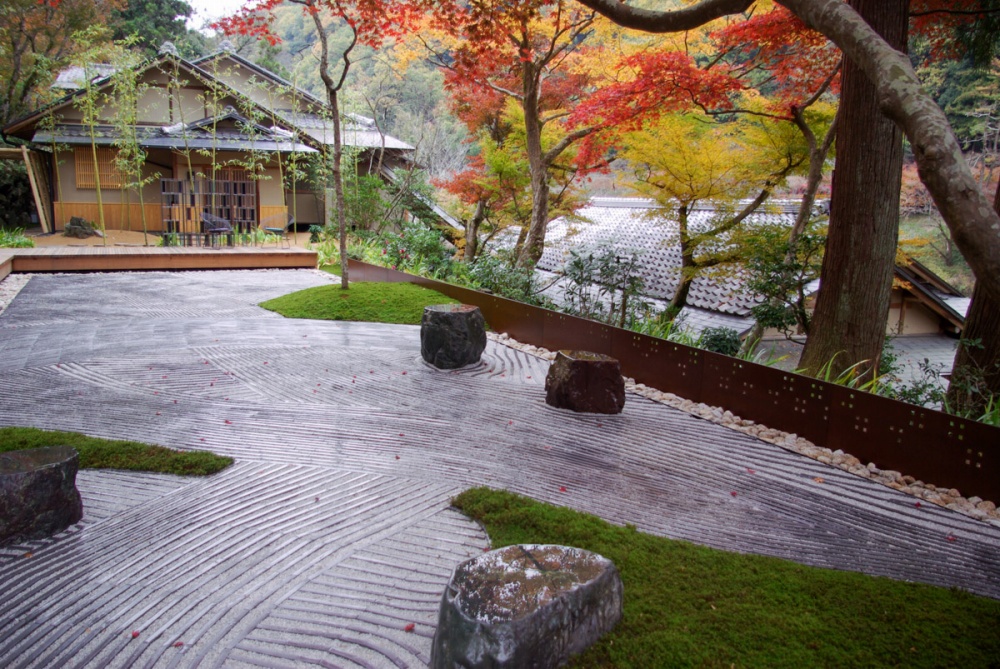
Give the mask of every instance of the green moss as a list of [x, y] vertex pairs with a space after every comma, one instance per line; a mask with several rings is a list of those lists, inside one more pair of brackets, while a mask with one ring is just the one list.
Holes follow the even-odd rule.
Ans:
[[59, 445], [71, 446], [79, 452], [81, 469], [115, 469], [186, 475], [203, 476], [216, 473], [232, 464], [234, 459], [203, 451], [178, 451], [163, 447], [138, 442], [103, 439], [72, 432], [51, 431], [32, 428], [8, 427], [0, 429], [0, 452]]
[[550, 543], [575, 546], [602, 554], [618, 565], [624, 584], [624, 618], [614, 631], [576, 660], [576, 667], [884, 667], [1000, 667], [1000, 602], [959, 591], [813, 567], [773, 558], [724, 552], [641, 533], [630, 527], [620, 528], [596, 517], [499, 491], [478, 487], [458, 495], [453, 504], [485, 525], [495, 548], [517, 543]]
[[426, 305], [459, 303], [439, 292], [408, 283], [353, 282], [346, 292], [337, 285], [321, 286], [300, 291], [261, 303], [261, 307], [291, 318], [356, 321], [405, 324], [419, 324]]

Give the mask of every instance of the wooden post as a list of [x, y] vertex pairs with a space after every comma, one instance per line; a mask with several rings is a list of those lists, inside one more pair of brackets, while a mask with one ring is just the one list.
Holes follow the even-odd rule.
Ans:
[[22, 145], [22, 152], [32, 191], [36, 208], [43, 233], [49, 233], [54, 232], [54, 226], [49, 225], [49, 219], [47, 210], [43, 205], [28, 148]]

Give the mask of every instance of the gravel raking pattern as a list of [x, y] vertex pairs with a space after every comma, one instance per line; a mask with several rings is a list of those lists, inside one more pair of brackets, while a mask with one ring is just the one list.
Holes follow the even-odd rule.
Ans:
[[491, 341], [480, 365], [445, 373], [421, 362], [417, 327], [287, 320], [253, 306], [261, 300], [331, 280], [312, 271], [35, 276], [0, 318], [0, 425], [25, 425], [210, 450], [237, 458], [237, 465], [207, 480], [110, 472], [81, 472], [85, 519], [54, 539], [0, 549], [0, 666], [283, 666], [406, 667], [426, 665], [439, 600], [451, 569], [489, 543], [479, 527], [448, 507], [449, 498], [470, 485], [489, 484], [580, 509], [643, 530], [725, 549], [779, 556], [811, 564], [963, 588], [1000, 597], [1000, 528], [933, 506], [916, 507], [910, 496], [631, 394], [621, 416], [576, 415], [546, 406], [543, 385], [548, 362]]

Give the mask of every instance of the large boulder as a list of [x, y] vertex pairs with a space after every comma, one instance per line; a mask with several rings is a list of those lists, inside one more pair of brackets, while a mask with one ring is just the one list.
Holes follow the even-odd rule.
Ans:
[[546, 379], [546, 403], [557, 408], [564, 408], [579, 412], [615, 414], [622, 412], [625, 401], [625, 390], [619, 361], [606, 355], [584, 351], [560, 350], [550, 367]]
[[0, 453], [0, 545], [17, 541], [42, 538], [54, 534], [79, 521], [82, 516], [82, 502], [75, 483], [79, 460], [78, 452], [67, 446], [55, 446]]
[[458, 304], [428, 305], [424, 310], [421, 323], [421, 353], [424, 360], [440, 369], [455, 369], [479, 362], [486, 345], [486, 324], [479, 308], [473, 305]]
[[540, 669], [561, 666], [573, 655], [583, 651], [616, 625], [622, 614], [623, 588], [620, 576], [614, 564], [602, 556], [577, 548], [549, 545], [516, 545], [485, 553], [461, 564], [453, 574], [442, 599], [438, 625], [433, 642], [430, 666], [435, 669]]

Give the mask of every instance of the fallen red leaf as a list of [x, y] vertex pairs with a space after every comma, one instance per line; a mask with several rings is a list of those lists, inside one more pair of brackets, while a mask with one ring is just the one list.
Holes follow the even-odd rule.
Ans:
[[179, 648], [183, 646], [185, 644], [181, 641], [178, 641], [174, 643], [173, 646]]
[[138, 631], [132, 631], [131, 634], [132, 638], [137, 638], [140, 634], [140, 632]]
[[945, 538], [950, 542], [955, 542], [957, 539], [958, 538], [951, 534], [950, 534]]
[[560, 486], [559, 491], [564, 493], [567, 492], [567, 488], [564, 486]]
[[730, 492], [731, 496], [735, 497], [737, 496], [737, 492], [735, 491]]
[[751, 474], [755, 474], [756, 473], [754, 469], [747, 467], [749, 468], [746, 468], [747, 473]]
[[200, 438], [201, 443], [202, 442], [205, 442], [205, 438]]
[[413, 632], [415, 628], [415, 624], [413, 623], [409, 623], [404, 627], [404, 631], [409, 632]]
[[230, 420], [226, 419], [225, 419], [225, 424], [230, 425], [233, 423]]
[[399, 460], [400, 458], [399, 454], [398, 456], [397, 454], [395, 457], [396, 460]]
[[403, 370], [402, 375], [407, 375], [407, 373], [408, 372], [404, 371]]
[[917, 508], [921, 508], [922, 506], [921, 502], [917, 501], [915, 504], [916, 509]]
[[399, 433], [400, 438], [401, 437], [405, 436], [404, 433]]

